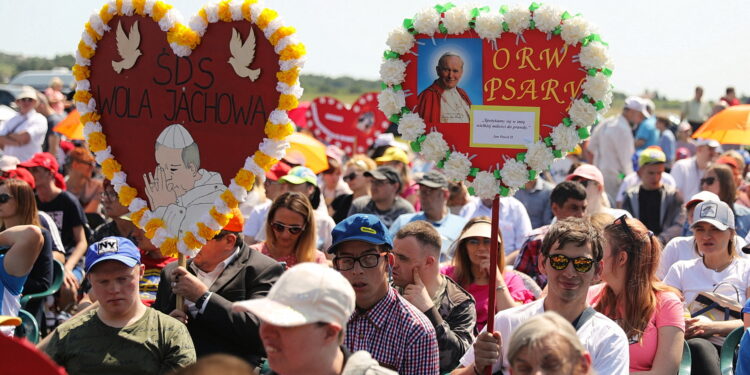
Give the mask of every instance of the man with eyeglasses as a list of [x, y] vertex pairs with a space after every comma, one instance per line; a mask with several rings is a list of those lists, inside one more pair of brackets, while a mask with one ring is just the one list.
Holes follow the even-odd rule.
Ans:
[[489, 365], [494, 373], [509, 373], [509, 365], [507, 355], [507, 344], [516, 328], [531, 317], [547, 311], [555, 311], [573, 325], [583, 345], [591, 355], [594, 369], [600, 374], [624, 375], [629, 373], [629, 350], [628, 341], [623, 331], [616, 323], [587, 305], [586, 300], [588, 289], [601, 273], [603, 250], [602, 246], [603, 238], [597, 230], [588, 220], [580, 218], [569, 218], [555, 222], [545, 236], [539, 261], [539, 268], [548, 278], [548, 292], [546, 297], [528, 304], [498, 312], [494, 317], [495, 331], [491, 333], [482, 331], [475, 342], [460, 361], [461, 367], [451, 374], [481, 375]]
[[[265, 354], [258, 332], [260, 321], [256, 316], [248, 312], [231, 311], [233, 302], [265, 297], [273, 284], [277, 281], [283, 270], [282, 266], [271, 258], [257, 251], [252, 251], [243, 242], [240, 234], [244, 219], [238, 209], [234, 209], [231, 219], [213, 239], [207, 241], [197, 256], [189, 260], [186, 267], [180, 267], [177, 262], [170, 263], [162, 271], [155, 301], [152, 307], [177, 319], [186, 324], [195, 345], [197, 357], [215, 353], [223, 353], [238, 356], [252, 365], [258, 365]], [[184, 297], [184, 306], [176, 306], [176, 295]]]
[[444, 174], [436, 170], [431, 170], [426, 173], [418, 180], [419, 188], [419, 195], [422, 211], [415, 213], [401, 214], [389, 228], [390, 234], [393, 238], [399, 230], [408, 223], [421, 220], [429, 222], [437, 231], [440, 236], [442, 244], [439, 261], [442, 262], [448, 261], [452, 257], [450, 253], [450, 247], [453, 243], [461, 234], [461, 230], [467, 222], [467, 219], [449, 212], [447, 202], [449, 194], [448, 187], [448, 180]]
[[31, 88], [25, 88], [18, 96], [15, 102], [18, 107], [18, 114], [4, 122], [0, 128], [0, 147], [5, 155], [17, 157], [21, 161], [25, 161], [33, 157], [35, 153], [41, 152], [45, 136], [47, 132], [47, 119], [35, 110], [38, 103], [37, 92]]
[[402, 297], [389, 285], [389, 278], [394, 260], [391, 250], [393, 246], [391, 238], [385, 226], [376, 216], [367, 214], [355, 214], [337, 224], [332, 233], [333, 243], [328, 252], [334, 254], [333, 265], [351, 284], [355, 292], [355, 311], [348, 321], [344, 346], [352, 352], [362, 350], [369, 352], [380, 365], [394, 370], [401, 374], [419, 375], [424, 374], [435, 375], [439, 373], [439, 358], [435, 330], [425, 315]]
[[375, 170], [365, 172], [364, 176], [371, 179], [371, 195], [361, 197], [354, 199], [348, 214], [349, 216], [360, 213], [365, 214], [372, 214], [378, 217], [386, 227], [390, 227], [393, 223], [401, 214], [414, 213], [414, 207], [405, 199], [399, 196], [403, 183], [397, 171], [393, 168], [389, 166], [381, 166]]

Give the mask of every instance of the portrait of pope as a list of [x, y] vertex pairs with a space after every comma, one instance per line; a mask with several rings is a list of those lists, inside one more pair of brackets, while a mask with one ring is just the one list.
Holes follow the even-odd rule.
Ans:
[[464, 71], [464, 62], [460, 55], [450, 52], [441, 54], [436, 67], [437, 79], [418, 95], [418, 104], [415, 111], [428, 123], [468, 123], [470, 119], [469, 114], [471, 101], [466, 91], [458, 86]]

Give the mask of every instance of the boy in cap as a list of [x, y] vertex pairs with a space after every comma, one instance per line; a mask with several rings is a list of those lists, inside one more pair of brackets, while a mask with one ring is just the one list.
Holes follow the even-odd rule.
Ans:
[[390, 235], [394, 237], [397, 232], [405, 225], [411, 222], [421, 220], [429, 222], [439, 233], [442, 243], [440, 258], [440, 262], [444, 262], [450, 259], [449, 249], [453, 242], [460, 236], [461, 230], [467, 222], [467, 219], [449, 212], [447, 205], [448, 198], [450, 193], [448, 189], [448, 180], [444, 174], [436, 170], [431, 170], [426, 173], [418, 180], [419, 187], [419, 194], [422, 211], [415, 213], [401, 214], [389, 228]]
[[682, 233], [682, 224], [685, 220], [682, 197], [676, 189], [671, 186], [663, 184], [661, 180], [665, 169], [666, 155], [658, 147], [650, 147], [641, 152], [639, 159], [639, 168], [637, 172], [641, 183], [627, 190], [622, 208], [631, 213], [633, 217], [641, 220], [648, 229], [658, 236], [663, 244]]
[[91, 295], [97, 299], [99, 305], [78, 315], [59, 326], [43, 349], [50, 357], [67, 370], [69, 374], [162, 374], [195, 362], [195, 351], [187, 329], [175, 319], [142, 304], [139, 295], [139, 279], [143, 276], [144, 268], [140, 261], [140, 251], [130, 240], [120, 237], [107, 237], [89, 247], [86, 256], [86, 273], [91, 285]]
[[364, 172], [364, 176], [371, 179], [371, 195], [360, 197], [354, 200], [349, 211], [349, 216], [360, 213], [365, 214], [372, 214], [378, 217], [386, 227], [390, 227], [392, 224], [400, 215], [408, 213], [414, 213], [414, 206], [399, 195], [403, 183], [397, 171], [393, 168], [389, 166], [380, 166], [376, 170]]
[[[196, 348], [196, 352], [199, 357], [215, 353], [228, 353], [239, 357], [256, 366], [265, 354], [258, 333], [259, 319], [252, 314], [245, 312], [232, 312], [232, 303], [237, 301], [264, 297], [283, 271], [282, 266], [272, 259], [256, 251], [252, 251], [242, 240], [243, 217], [239, 209], [234, 209], [233, 214], [229, 221], [217, 235], [206, 243], [196, 257], [189, 260], [186, 267], [180, 267], [177, 262], [170, 263], [162, 270], [156, 297], [153, 307], [176, 318], [186, 324]], [[184, 297], [184, 307], [176, 305], [176, 295]]]
[[248, 311], [261, 319], [260, 335], [267, 353], [268, 361], [273, 374], [283, 375], [306, 374], [336, 374], [359, 375], [396, 374], [382, 367], [365, 351], [349, 352], [343, 345], [347, 322], [355, 308], [355, 293], [348, 281], [339, 273], [327, 267], [313, 263], [303, 263], [284, 273], [270, 290], [268, 296], [264, 298], [234, 303], [234, 311]]
[[356, 310], [349, 320], [344, 344], [350, 351], [367, 350], [382, 366], [393, 369], [402, 374], [418, 375], [425, 374], [438, 374], [439, 368], [438, 347], [434, 328], [428, 319], [410, 303], [398, 294], [396, 290], [389, 285], [389, 278], [394, 260], [390, 251], [393, 246], [391, 238], [382, 222], [375, 215], [355, 214], [338, 223], [333, 231], [333, 244], [328, 251], [334, 255], [333, 266], [347, 279], [354, 289]]

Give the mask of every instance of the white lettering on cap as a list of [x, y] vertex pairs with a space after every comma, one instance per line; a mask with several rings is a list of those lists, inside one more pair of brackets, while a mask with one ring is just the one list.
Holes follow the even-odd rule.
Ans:
[[98, 256], [106, 253], [117, 253], [119, 250], [119, 243], [116, 239], [110, 238], [106, 238], [96, 243], [96, 249]]

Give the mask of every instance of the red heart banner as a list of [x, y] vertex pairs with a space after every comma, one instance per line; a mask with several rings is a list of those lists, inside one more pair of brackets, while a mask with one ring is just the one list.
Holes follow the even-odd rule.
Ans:
[[73, 70], [78, 83], [75, 101], [80, 112], [89, 147], [118, 192], [120, 202], [129, 208], [134, 223], [146, 230], [147, 237], [167, 255], [183, 254], [192, 256], [229, 221], [232, 213], [259, 177], [282, 157], [288, 145], [283, 139], [294, 131], [286, 112], [295, 108], [302, 91], [298, 83], [299, 70], [303, 63], [304, 46], [295, 40], [294, 29], [283, 25], [275, 11], [265, 8], [256, 1], [224, 1], [203, 7], [186, 27], [175, 9], [161, 1], [117, 0], [106, 5], [86, 23]]
[[598, 115], [606, 112], [611, 102], [611, 62], [607, 54], [607, 46], [580, 15], [573, 16], [553, 6], [534, 4], [529, 7], [502, 8], [493, 12], [487, 7], [473, 9], [446, 4], [423, 10], [390, 33], [380, 72], [385, 88], [379, 95], [380, 108], [393, 122], [397, 122], [403, 138], [427, 159], [437, 163], [451, 180], [468, 180], [469, 192], [484, 198], [511, 194], [568, 152], [589, 135], [589, 127], [597, 122]]
[[306, 123], [308, 127], [318, 139], [322, 140], [329, 144], [333, 144], [340, 148], [349, 155], [366, 152], [367, 148], [372, 145], [378, 135], [386, 130], [391, 123], [387, 118], [378, 108], [377, 93], [367, 93], [360, 96], [350, 108], [337, 99], [329, 97], [318, 97], [313, 100], [306, 114]]

